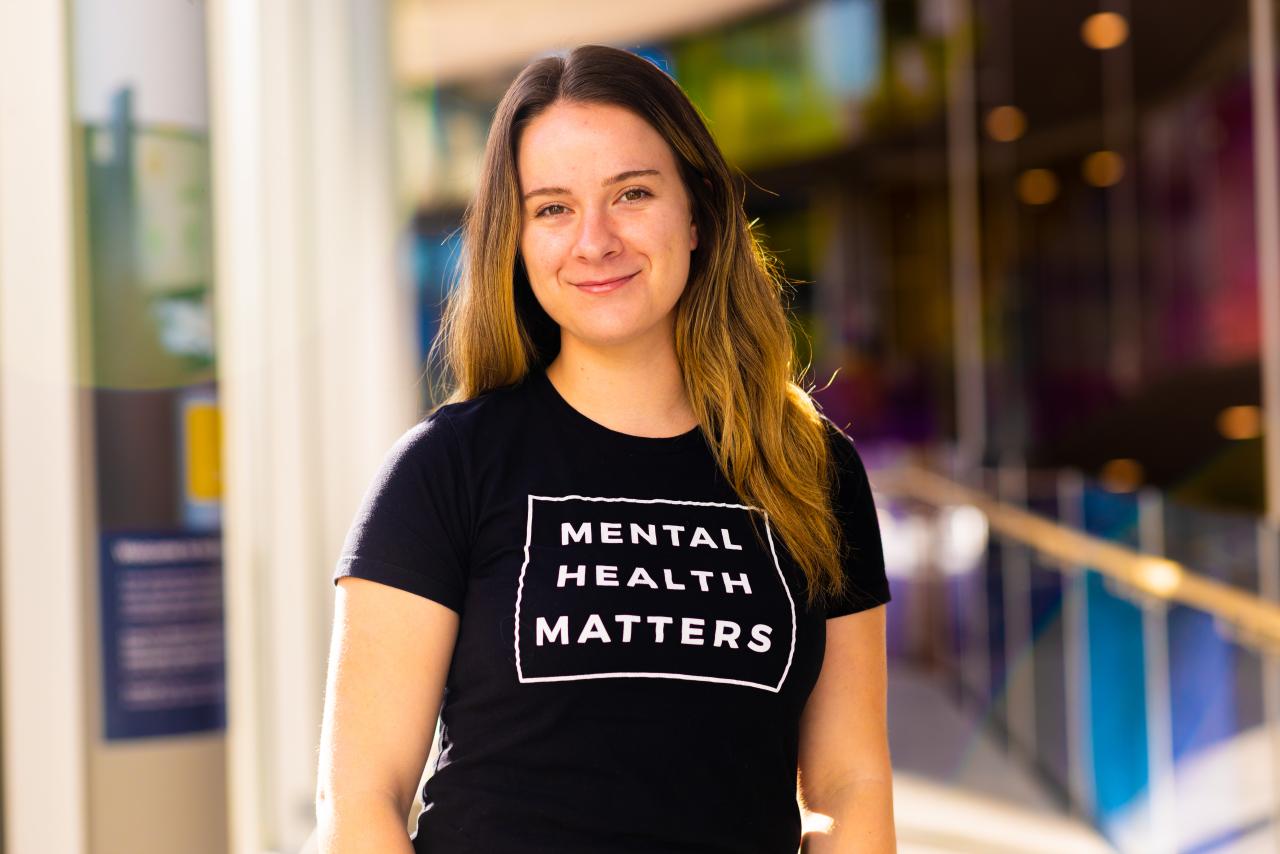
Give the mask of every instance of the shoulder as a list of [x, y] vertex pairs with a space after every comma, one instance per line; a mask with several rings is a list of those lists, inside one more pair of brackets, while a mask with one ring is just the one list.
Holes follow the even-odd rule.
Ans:
[[858, 471], [865, 475], [865, 468], [855, 442], [846, 430], [839, 427], [825, 414], [820, 414], [821, 419], [833, 460], [840, 469]]
[[401, 435], [396, 443], [396, 449], [407, 455], [436, 455], [442, 452], [455, 452], [470, 446], [473, 440], [490, 438], [497, 432], [511, 429], [529, 415], [528, 394], [523, 382], [488, 391], [469, 399], [437, 406]]
[[835, 510], [838, 516], [842, 514], [874, 514], [874, 498], [868, 472], [854, 439], [823, 414], [822, 419], [831, 455], [832, 469], [831, 475], [832, 497]]
[[841, 528], [842, 547], [841, 552], [847, 586], [835, 601], [828, 604], [827, 618], [842, 616], [890, 601], [891, 595], [887, 579], [877, 510], [869, 478], [855, 443], [846, 430], [839, 428], [824, 415], [823, 420], [831, 449], [835, 471], [832, 478], [832, 509]]

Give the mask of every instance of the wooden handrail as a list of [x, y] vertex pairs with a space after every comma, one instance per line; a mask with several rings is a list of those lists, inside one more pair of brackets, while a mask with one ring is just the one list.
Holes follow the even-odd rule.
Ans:
[[934, 506], [968, 504], [984, 514], [991, 529], [1026, 546], [1051, 561], [1057, 570], [1070, 574], [1089, 567], [1143, 597], [1180, 603], [1212, 615], [1240, 643], [1270, 654], [1280, 654], [1280, 605], [1207, 577], [1176, 561], [1143, 553], [1060, 524], [1044, 516], [1004, 502], [917, 465], [906, 465], [873, 473], [874, 488], [888, 495], [907, 497]]

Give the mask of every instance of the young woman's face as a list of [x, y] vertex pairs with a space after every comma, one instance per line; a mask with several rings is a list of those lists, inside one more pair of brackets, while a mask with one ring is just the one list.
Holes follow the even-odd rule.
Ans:
[[691, 252], [698, 242], [688, 196], [670, 147], [654, 128], [630, 110], [610, 105], [556, 102], [527, 124], [518, 142], [517, 163], [523, 211], [520, 250], [535, 297], [565, 335], [593, 347], [669, 341], [673, 330], [673, 309], [687, 282]]

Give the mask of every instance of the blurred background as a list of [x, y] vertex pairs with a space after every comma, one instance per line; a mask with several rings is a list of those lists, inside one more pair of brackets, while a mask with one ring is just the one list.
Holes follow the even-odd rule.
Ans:
[[331, 571], [356, 505], [390, 442], [428, 410], [426, 359], [457, 259], [459, 225], [497, 98], [529, 59], [589, 41], [631, 49], [663, 67], [688, 91], [746, 185], [746, 208], [790, 280], [786, 293], [805, 377], [826, 412], [855, 439], [872, 473], [891, 581], [889, 723], [903, 852], [1280, 852], [1280, 203], [1276, 0], [648, 0], [644, 5], [564, 0], [0, 0], [0, 852], [295, 853], [313, 845], [315, 771], [332, 599]]

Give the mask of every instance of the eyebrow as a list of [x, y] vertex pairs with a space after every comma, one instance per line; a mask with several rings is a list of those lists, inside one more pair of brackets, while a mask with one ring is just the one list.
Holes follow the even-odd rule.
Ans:
[[[637, 177], [652, 176], [661, 176], [660, 170], [654, 169], [639, 169], [625, 171], [604, 180], [600, 185], [605, 188]], [[547, 195], [570, 195], [571, 191], [563, 187], [545, 187], [536, 189], [523, 195], [526, 200], [536, 196]]]

